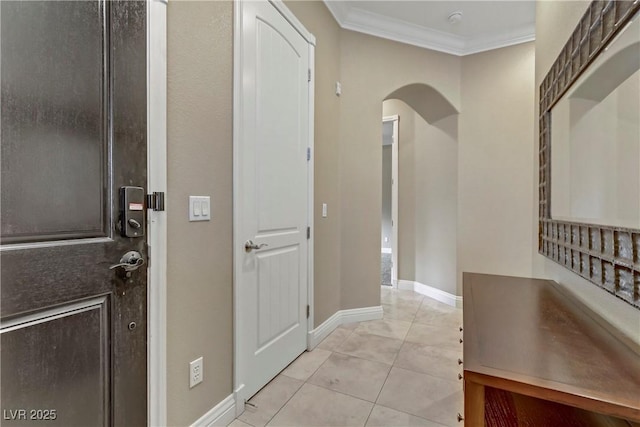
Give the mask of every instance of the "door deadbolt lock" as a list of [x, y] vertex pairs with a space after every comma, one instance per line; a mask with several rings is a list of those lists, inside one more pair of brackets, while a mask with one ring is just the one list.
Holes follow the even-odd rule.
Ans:
[[143, 187], [123, 186], [120, 189], [120, 230], [122, 237], [143, 237], [145, 233], [144, 227], [145, 205], [145, 192]]

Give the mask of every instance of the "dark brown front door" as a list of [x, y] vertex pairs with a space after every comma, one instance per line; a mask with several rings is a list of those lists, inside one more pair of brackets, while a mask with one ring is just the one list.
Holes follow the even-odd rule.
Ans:
[[[147, 425], [147, 274], [145, 265], [127, 275], [122, 267], [111, 268], [128, 251], [137, 251], [146, 260], [146, 237], [122, 237], [119, 224], [119, 187], [126, 186], [146, 187], [146, 5], [142, 1], [0, 1], [1, 65], [1, 247], [0, 359], [1, 363], [0, 422], [3, 426], [25, 425], [52, 426], [74, 426]], [[143, 213], [140, 231], [145, 228]]]

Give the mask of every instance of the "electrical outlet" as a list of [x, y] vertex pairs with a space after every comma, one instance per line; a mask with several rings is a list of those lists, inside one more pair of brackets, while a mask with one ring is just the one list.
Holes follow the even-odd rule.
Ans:
[[192, 388], [203, 381], [204, 374], [203, 369], [203, 357], [199, 357], [199, 358], [191, 362], [190, 363], [189, 378], [190, 388]]

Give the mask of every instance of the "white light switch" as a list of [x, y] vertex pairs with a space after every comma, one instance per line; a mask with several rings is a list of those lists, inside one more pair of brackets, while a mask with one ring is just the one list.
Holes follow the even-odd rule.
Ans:
[[210, 221], [210, 196], [189, 196], [189, 221]]
[[322, 217], [325, 218], [327, 217], [327, 205], [328, 204], [324, 203], [322, 205]]
[[336, 96], [341, 96], [342, 92], [341, 82], [337, 81], [336, 80], [335, 91]]

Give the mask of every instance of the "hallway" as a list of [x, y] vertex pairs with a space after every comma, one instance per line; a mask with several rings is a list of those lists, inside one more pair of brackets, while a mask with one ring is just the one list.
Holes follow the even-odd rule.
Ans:
[[311, 352], [305, 352], [249, 401], [243, 414], [229, 426], [233, 427], [296, 426], [458, 426], [456, 415], [463, 412], [462, 382], [457, 377], [462, 370], [457, 361], [462, 355], [461, 334], [462, 310], [451, 307], [412, 291], [397, 290], [383, 287], [381, 298], [384, 314], [383, 320], [354, 323], [340, 326]]

